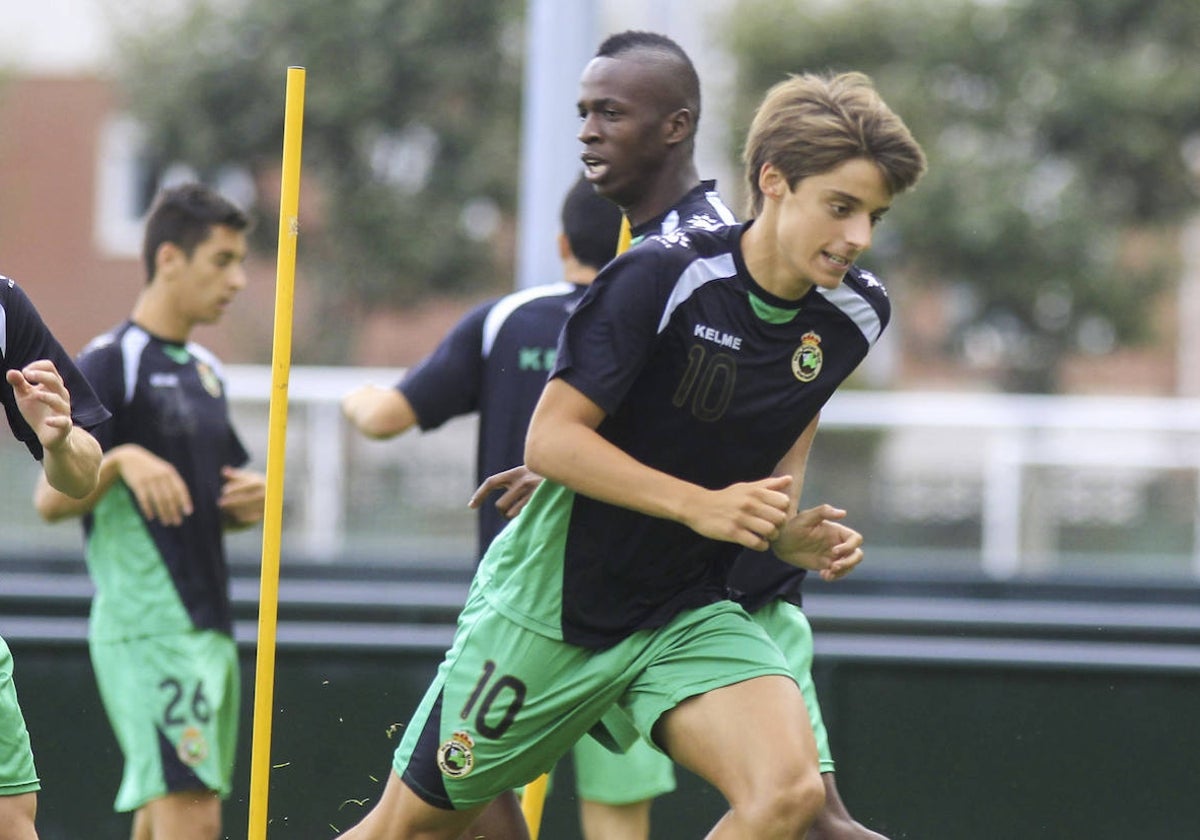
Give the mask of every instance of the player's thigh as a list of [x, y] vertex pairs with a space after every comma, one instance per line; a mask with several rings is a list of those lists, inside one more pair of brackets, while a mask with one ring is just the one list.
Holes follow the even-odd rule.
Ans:
[[[32, 794], [40, 789], [28, 733], [18, 700], [13, 674], [13, 661], [5, 641], [0, 637], [0, 795], [11, 799], [17, 795]], [[34, 801], [30, 798], [21, 802]]]
[[489, 607], [473, 604], [464, 611], [453, 644], [408, 726], [394, 758], [393, 768], [419, 796], [434, 807], [462, 809], [486, 803], [500, 793], [526, 783], [545, 772], [587, 732], [620, 695], [628, 681], [633, 653], [621, 646], [598, 652], [554, 640], [520, 626]]
[[0, 794], [0, 840], [37, 840], [35, 829], [36, 793], [28, 793], [9, 795]]
[[751, 614], [752, 618], [764, 628], [780, 649], [788, 663], [803, 695], [818, 751], [821, 773], [833, 773], [835, 767], [812, 673], [813, 651], [813, 636], [810, 623], [800, 607], [782, 600], [775, 600]]
[[663, 715], [658, 727], [658, 737], [675, 760], [718, 788], [733, 806], [775, 797], [776, 793], [802, 784], [821, 789], [815, 742], [804, 711], [803, 700], [792, 678], [780, 675], [766, 675], [720, 687], [686, 699]]
[[169, 793], [205, 788], [227, 796], [231, 786], [240, 693], [236, 646], [225, 634], [206, 631], [117, 642], [91, 642], [90, 651], [102, 702], [126, 761], [115, 807], [118, 811], [133, 810]]
[[804, 772], [810, 763], [815, 775], [817, 763], [816, 752], [803, 701], [791, 671], [775, 643], [740, 607], [728, 601], [683, 614], [665, 628], [664, 643], [658, 654], [631, 685], [622, 703], [643, 733], [648, 733], [677, 761], [708, 779], [730, 796], [768, 775], [772, 760], [778, 770]]
[[151, 828], [150, 836], [154, 838], [171, 838], [175, 840], [216, 840], [221, 834], [221, 802], [215, 792], [197, 790], [169, 793], [147, 804], [144, 809], [148, 817]]

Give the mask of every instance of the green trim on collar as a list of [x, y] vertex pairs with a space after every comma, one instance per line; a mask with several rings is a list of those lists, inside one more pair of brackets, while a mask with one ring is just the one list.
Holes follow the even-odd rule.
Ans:
[[766, 302], [751, 292], [748, 295], [751, 306], [754, 312], [759, 319], [772, 324], [786, 324], [793, 320], [799, 313], [799, 309], [779, 307]]

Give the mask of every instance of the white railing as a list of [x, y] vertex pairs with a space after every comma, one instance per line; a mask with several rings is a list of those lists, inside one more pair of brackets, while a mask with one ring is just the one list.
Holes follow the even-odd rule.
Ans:
[[[979, 573], [999, 579], [1076, 571], [1115, 572], [1149, 577], [1200, 578], [1200, 400], [910, 392], [867, 392], [840, 391], [826, 407], [807, 482], [815, 500], [844, 504], [868, 539], [871, 560], [884, 568]], [[359, 383], [396, 383], [402, 371], [388, 368], [293, 367], [290, 372], [284, 546], [289, 555], [312, 562], [436, 562], [469, 567], [474, 558], [474, 514], [465, 507], [474, 485], [475, 420], [463, 417], [430, 434], [414, 432], [392, 441], [368, 441], [350, 430], [340, 415], [340, 398]], [[78, 528], [40, 525], [32, 515], [25, 484], [5, 481], [0, 502], [0, 549], [79, 549]], [[265, 462], [271, 368], [266, 366], [228, 366], [227, 375], [237, 423], [259, 467]], [[234, 550], [250, 555], [260, 549], [261, 535], [253, 531], [234, 537]], [[4, 465], [17, 464], [32, 475], [33, 463], [10, 445], [1, 451]]]
[[[1200, 578], [1200, 399], [1012, 395], [927, 392], [875, 393], [847, 391], [836, 394], [822, 415], [822, 430], [876, 429], [896, 439], [913, 441], [914, 433], [925, 432], [925, 451], [909, 453], [902, 468], [933, 475], [952, 476], [964, 469], [977, 470], [981, 481], [981, 561], [984, 571], [996, 578], [1012, 577], [1035, 564], [1045, 549], [1038, 545], [1039, 529], [1023, 511], [1037, 502], [1029, 497], [1029, 471], [1040, 466], [1108, 476], [1108, 481], [1124, 482], [1131, 494], [1156, 474], [1184, 471], [1190, 473], [1191, 573]], [[1106, 512], [1112, 523], [1138, 526], [1129, 510], [1114, 508]], [[1105, 515], [1102, 498], [1092, 503], [1100, 516]], [[1146, 533], [1144, 543], [1153, 543], [1155, 535]], [[969, 441], [954, 448], [954, 441]]]

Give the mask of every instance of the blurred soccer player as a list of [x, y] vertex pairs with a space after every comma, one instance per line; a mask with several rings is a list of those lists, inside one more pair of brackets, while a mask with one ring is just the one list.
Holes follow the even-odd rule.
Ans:
[[249, 457], [231, 424], [220, 362], [189, 337], [197, 325], [215, 323], [245, 284], [246, 215], [205, 185], [187, 184], [160, 193], [147, 219], [143, 249], [147, 282], [126, 321], [90, 342], [77, 362], [113, 419], [96, 432], [104, 453], [96, 490], [77, 501], [40, 482], [35, 504], [48, 521], [83, 515], [87, 564], [96, 590], [89, 623], [89, 648], [101, 696], [124, 757], [124, 771], [114, 808], [119, 812], [135, 811], [132, 835], [137, 840], [213, 840], [221, 835], [221, 800], [230, 790], [236, 745], [240, 687], [223, 531], [255, 524], [262, 518], [266, 482], [261, 474], [242, 468]]
[[[41, 463], [45, 480], [64, 494], [76, 497], [87, 495], [96, 485], [102, 450], [88, 431], [109, 416], [67, 354], [48, 329], [33, 304], [13, 280], [0, 275], [0, 362], [6, 374], [0, 386], [0, 400], [13, 433]], [[28, 733], [18, 702], [13, 676], [13, 661], [5, 640], [0, 636], [0, 840], [35, 840], [36, 791], [40, 790]]]

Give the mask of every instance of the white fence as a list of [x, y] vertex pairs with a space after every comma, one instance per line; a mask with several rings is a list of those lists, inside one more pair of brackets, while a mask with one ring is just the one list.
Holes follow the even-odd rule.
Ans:
[[[1082, 574], [1135, 576], [1139, 579], [1200, 579], [1200, 400], [1069, 397], [986, 394], [842, 391], [826, 406], [809, 473], [805, 504], [826, 500], [849, 509], [852, 523], [867, 535], [871, 568], [925, 574], [979, 574], [1000, 578]], [[474, 559], [474, 514], [465, 507], [474, 485], [475, 420], [463, 417], [430, 434], [415, 432], [387, 442], [364, 440], [342, 421], [338, 402], [348, 390], [367, 381], [388, 386], [401, 376], [396, 369], [294, 367], [290, 377], [284, 532], [284, 554], [298, 562], [440, 563], [468, 568]], [[28, 484], [5, 480], [0, 501], [0, 553], [79, 550], [78, 527], [35, 522], [28, 500]], [[236, 419], [258, 467], [265, 462], [271, 368], [233, 365], [227, 369]], [[32, 477], [34, 466], [14, 445], [0, 448], [6, 475], [19, 470]], [[233, 537], [232, 552], [244, 556], [258, 553], [262, 534], [253, 531]]]

